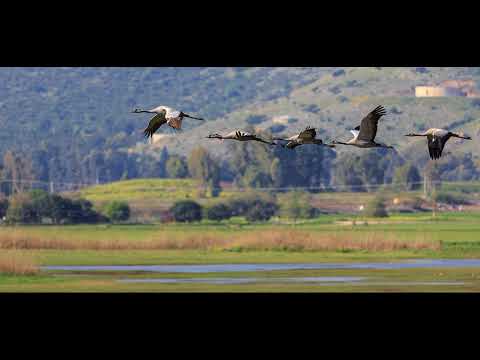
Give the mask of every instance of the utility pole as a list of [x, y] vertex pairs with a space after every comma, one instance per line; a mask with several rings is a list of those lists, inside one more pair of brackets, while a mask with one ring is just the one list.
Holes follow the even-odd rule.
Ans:
[[50, 181], [49, 186], [50, 184], [50, 193], [53, 194], [54, 192], [54, 185], [53, 181]]
[[437, 205], [436, 198], [436, 181], [434, 181], [433, 184], [432, 198], [433, 202], [432, 213], [432, 217], [435, 218], [436, 214], [436, 209]]
[[424, 175], [424, 199], [427, 199], [427, 175], [425, 170]]

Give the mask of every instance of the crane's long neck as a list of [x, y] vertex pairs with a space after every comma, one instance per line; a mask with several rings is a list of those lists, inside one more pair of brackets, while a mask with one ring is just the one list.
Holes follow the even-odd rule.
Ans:
[[183, 113], [183, 116], [189, 118], [198, 120], [205, 121], [203, 120], [205, 119], [196, 117]]
[[264, 143], [271, 145], [276, 145], [275, 143], [271, 142], [255, 137], [253, 140], [254, 140]]
[[337, 141], [333, 144], [349, 145], [354, 145], [352, 144], [343, 142]]
[[458, 138], [471, 140], [472, 138], [468, 136], [463, 136], [458, 134], [452, 133], [450, 133], [452, 137], [456, 137]]
[[226, 139], [225, 138], [224, 136], [217, 134], [213, 134], [215, 135], [209, 135], [207, 138], [222, 140]]
[[135, 113], [155, 113], [154, 111], [148, 110], [136, 109], [132, 112]]

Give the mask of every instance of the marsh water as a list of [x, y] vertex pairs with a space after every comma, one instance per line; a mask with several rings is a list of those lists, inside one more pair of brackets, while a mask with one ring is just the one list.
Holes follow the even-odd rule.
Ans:
[[380, 262], [336, 263], [274, 263], [270, 264], [266, 263], [262, 264], [218, 264], [196, 265], [132, 265], [92, 266], [88, 265], [84, 266], [44, 266], [41, 270], [62, 271], [111, 271], [169, 273], [203, 273], [242, 272], [294, 270], [340, 269], [376, 269], [381, 270], [396, 269], [419, 268], [455, 268], [480, 267], [480, 259], [415, 259], [393, 262]]
[[120, 282], [131, 283], [197, 283], [220, 284], [237, 284], [260, 283], [272, 282], [277, 283], [330, 283], [334, 282], [347, 283], [355, 282], [367, 279], [363, 277], [350, 277], [346, 276], [344, 277], [301, 277], [279, 278], [260, 278], [256, 277], [242, 278], [166, 278], [144, 279], [125, 279], [119, 280]]
[[[238, 284], [267, 283], [308, 283], [314, 285], [329, 285], [333, 283], [353, 285], [371, 285], [371, 279], [364, 277], [305, 277], [303, 278], [295, 277], [289, 278], [168, 278], [134, 279], [122, 279], [117, 281], [124, 283], [154, 283], [171, 284], [186, 283], [209, 284], [217, 285]], [[376, 285], [387, 286], [396, 286], [400, 285], [417, 286], [452, 286], [465, 285], [465, 282], [449, 281], [416, 281], [405, 282], [399, 281], [393, 282], [375, 282]]]

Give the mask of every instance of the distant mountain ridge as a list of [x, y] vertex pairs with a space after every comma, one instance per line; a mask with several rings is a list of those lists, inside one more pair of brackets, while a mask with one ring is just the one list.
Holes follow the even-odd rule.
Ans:
[[[236, 128], [253, 128], [276, 134], [294, 134], [308, 125], [319, 128], [319, 137], [328, 139], [339, 138], [346, 139], [350, 137], [349, 130], [360, 124], [361, 119], [377, 105], [384, 105], [389, 113], [381, 119], [377, 138], [381, 141], [398, 146], [401, 151], [417, 147], [427, 157], [424, 141], [414, 140], [402, 136], [408, 132], [422, 130], [431, 127], [444, 127], [451, 130], [464, 131], [475, 137], [480, 135], [480, 101], [465, 97], [442, 97], [420, 98], [415, 97], [415, 87], [424, 84], [434, 84], [449, 80], [469, 78], [480, 84], [480, 72], [478, 68], [423, 68], [419, 71], [415, 68], [345, 68], [333, 70], [312, 82], [296, 88], [288, 95], [271, 100], [259, 100], [235, 110], [223, 118], [203, 124], [195, 128], [195, 132], [188, 132], [165, 138], [153, 145], [153, 149], [166, 145], [171, 151], [186, 154], [201, 142], [219, 156], [223, 156], [223, 146], [217, 142], [205, 143], [202, 138], [208, 133], [216, 131], [229, 131]], [[455, 148], [460, 152], [473, 152], [474, 157], [478, 159], [480, 155], [479, 141], [472, 141]], [[149, 152], [151, 145], [139, 145], [136, 150]], [[253, 117], [259, 117], [263, 120], [253, 125], [247, 120]], [[281, 117], [295, 121], [277, 121]], [[342, 151], [352, 151], [343, 147]], [[413, 154], [406, 153], [407, 158]]]

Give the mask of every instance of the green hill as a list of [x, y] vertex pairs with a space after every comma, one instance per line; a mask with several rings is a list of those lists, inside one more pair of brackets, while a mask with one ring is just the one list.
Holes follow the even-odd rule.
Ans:
[[88, 187], [84, 188], [78, 192], [78, 195], [91, 201], [96, 202], [103, 202], [116, 200], [123, 201], [132, 201], [145, 200], [149, 201], [162, 200], [173, 200], [196, 197], [196, 190], [199, 186], [198, 181], [191, 179], [136, 179], [132, 180], [120, 181]]
[[[331, 68], [0, 68], [0, 155], [10, 150], [32, 158], [34, 177], [38, 180], [64, 182], [107, 182], [124, 178], [157, 177], [164, 176], [164, 170], [158, 167], [158, 160], [164, 145], [170, 154], [186, 155], [196, 146], [203, 145], [218, 158], [227, 158], [230, 154], [222, 143], [205, 139], [208, 133], [253, 128], [264, 131], [266, 136], [296, 133], [308, 125], [318, 127], [320, 136], [325, 139], [347, 139], [350, 135], [348, 130], [357, 125], [362, 117], [378, 104], [383, 104], [389, 111], [379, 127], [378, 141], [395, 145], [402, 156], [422, 163], [428, 159], [424, 140], [403, 137], [406, 132], [436, 126], [465, 132], [474, 137], [480, 135], [480, 108], [478, 100], [464, 97], [416, 98], [413, 93], [416, 85], [435, 85], [445, 80], [466, 79], [480, 80], [480, 68]], [[151, 145], [144, 140], [141, 131], [147, 124], [149, 116], [129, 113], [135, 107], [152, 107], [160, 104], [166, 104], [206, 118], [206, 123], [185, 120], [185, 130]], [[475, 161], [479, 163], [480, 145], [478, 141], [455, 142], [451, 140], [445, 150], [457, 154], [471, 153]], [[158, 133], [173, 134], [166, 126]], [[353, 149], [341, 148], [338, 152], [349, 152]]]
[[[297, 87], [315, 80], [329, 69], [301, 68], [0, 68], [0, 155], [8, 150], [24, 153], [32, 158], [36, 179], [47, 181], [68, 182], [94, 182], [98, 174], [94, 168], [102, 167], [99, 180], [108, 181], [119, 179], [121, 175], [110, 169], [115, 167], [117, 162], [127, 161], [114, 153], [145, 141], [141, 132], [148, 122], [148, 117], [129, 113], [135, 106], [148, 108], [164, 104], [201, 116], [209, 120], [217, 119], [251, 102], [266, 101], [284, 96]], [[159, 174], [154, 171], [147, 172], [141, 169], [134, 176], [148, 177]], [[185, 121], [185, 133], [200, 123], [194, 121]]]

